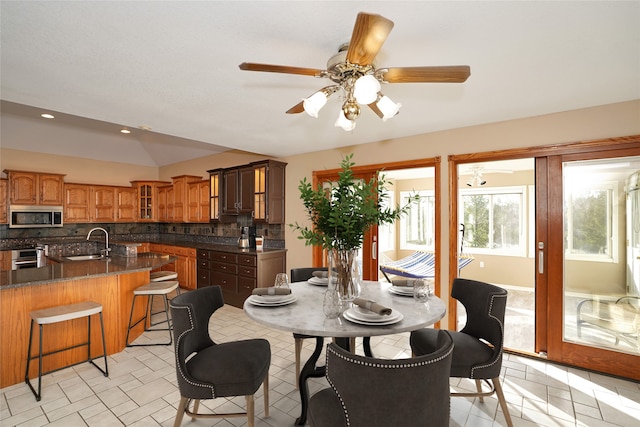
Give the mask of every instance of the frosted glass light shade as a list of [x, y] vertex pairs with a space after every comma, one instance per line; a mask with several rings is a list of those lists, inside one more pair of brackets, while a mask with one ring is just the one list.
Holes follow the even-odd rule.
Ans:
[[399, 111], [401, 104], [393, 102], [391, 99], [384, 95], [376, 104], [378, 108], [383, 114], [383, 122], [395, 116]]
[[337, 127], [341, 127], [342, 129], [346, 131], [350, 131], [354, 129], [356, 125], [356, 124], [355, 120], [351, 120], [347, 119], [344, 113], [341, 108], [338, 118], [335, 123], [336, 128]]
[[367, 105], [376, 101], [379, 92], [381, 88], [380, 82], [372, 75], [368, 74], [357, 79], [354, 85], [354, 90], [353, 94], [359, 104]]
[[309, 97], [303, 100], [303, 107], [306, 113], [312, 117], [317, 118], [320, 110], [327, 102], [327, 96], [323, 91], [318, 91]]

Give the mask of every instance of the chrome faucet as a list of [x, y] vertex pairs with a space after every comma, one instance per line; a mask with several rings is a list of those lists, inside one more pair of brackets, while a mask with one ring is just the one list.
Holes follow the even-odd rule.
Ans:
[[105, 234], [105, 241], [106, 245], [104, 250], [101, 250], [101, 256], [106, 257], [108, 257], [111, 250], [109, 246], [109, 235], [107, 230], [106, 229], [99, 227], [95, 227], [97, 228], [93, 228], [89, 231], [87, 237], [88, 241], [93, 231], [98, 230], [103, 231]]

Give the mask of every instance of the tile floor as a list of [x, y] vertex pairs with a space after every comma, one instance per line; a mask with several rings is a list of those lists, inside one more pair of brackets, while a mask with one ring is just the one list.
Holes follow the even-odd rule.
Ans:
[[[172, 347], [166, 346], [129, 348], [109, 358], [110, 377], [106, 378], [90, 364], [82, 364], [44, 376], [42, 401], [37, 402], [26, 385], [22, 383], [0, 390], [0, 426], [15, 426], [172, 426], [179, 396], [177, 391]], [[640, 425], [640, 384], [511, 354], [505, 356], [503, 363], [504, 390], [515, 426], [586, 427], [621, 426], [628, 427]], [[270, 373], [270, 417], [263, 419], [264, 411], [261, 389], [256, 400], [256, 427], [292, 426], [299, 413], [299, 396], [295, 386], [294, 370], [293, 339], [290, 333], [266, 328], [248, 319], [240, 308], [225, 306], [216, 313], [211, 327], [212, 335], [218, 342], [263, 336], [271, 342], [272, 362]], [[477, 399], [451, 398], [451, 426], [481, 427], [506, 425], [496, 398], [488, 398], [482, 405]], [[371, 339], [376, 356], [387, 358], [407, 357], [410, 353], [407, 333]], [[214, 426], [229, 427], [246, 425], [245, 417], [216, 420], [182, 421], [185, 426]], [[236, 404], [244, 406], [244, 398], [229, 402], [222, 399], [204, 402], [207, 407], [233, 411]], [[324, 379], [312, 379], [310, 385], [311, 393], [327, 385]], [[452, 380], [453, 389], [473, 388], [471, 382]], [[140, 342], [156, 339], [161, 332], [151, 332], [139, 337]], [[303, 357], [308, 357], [312, 350], [313, 340], [306, 340]]]

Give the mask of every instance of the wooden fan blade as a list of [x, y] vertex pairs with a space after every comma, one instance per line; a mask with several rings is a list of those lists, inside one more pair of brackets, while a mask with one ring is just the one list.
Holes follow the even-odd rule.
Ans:
[[286, 114], [296, 114], [304, 112], [303, 101], [300, 101], [300, 102], [286, 111]]
[[465, 65], [463, 66], [438, 66], [389, 68], [383, 75], [383, 81], [390, 83], [413, 83], [428, 82], [461, 83], [467, 80], [470, 75], [470, 67]]
[[366, 65], [370, 65], [373, 61], [394, 25], [392, 21], [385, 18], [380, 15], [361, 12], [357, 16], [347, 54], [347, 59], [351, 64]]
[[286, 66], [266, 64], [250, 63], [244, 62], [238, 66], [241, 70], [254, 71], [270, 72], [291, 74], [295, 74], [313, 76], [321, 76], [323, 70], [317, 69], [297, 67]]
[[384, 115], [375, 102], [367, 105], [372, 109], [372, 111], [382, 119], [384, 116]]
[[[297, 104], [286, 111], [286, 114], [296, 114], [304, 112], [304, 99]], [[327, 98], [337, 91], [341, 87], [336, 85], [328, 86], [322, 88], [314, 93], [321, 92], [325, 92]]]

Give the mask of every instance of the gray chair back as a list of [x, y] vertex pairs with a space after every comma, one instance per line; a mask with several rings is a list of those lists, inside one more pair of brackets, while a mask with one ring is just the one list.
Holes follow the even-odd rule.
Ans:
[[[486, 283], [468, 279], [456, 278], [453, 282], [451, 296], [464, 305], [467, 317], [466, 324], [460, 332], [479, 340], [483, 340], [491, 344], [492, 356], [487, 360], [483, 360], [480, 365], [468, 366], [453, 364], [451, 376], [456, 377], [483, 379], [491, 379], [499, 376], [502, 362], [504, 333], [504, 320], [508, 293], [505, 289]], [[453, 359], [464, 359], [456, 357]]]
[[224, 305], [222, 293], [219, 286], [210, 286], [181, 294], [171, 300], [170, 305], [173, 324], [173, 330], [175, 347], [176, 363], [178, 385], [182, 396], [199, 399], [211, 399], [215, 397], [211, 385], [191, 376], [185, 364], [189, 356], [216, 344], [210, 338], [208, 327], [210, 318], [215, 311]]
[[352, 427], [427, 426], [445, 427], [449, 426], [450, 410], [449, 373], [453, 348], [453, 340], [447, 331], [441, 330], [432, 353], [408, 359], [381, 359], [355, 355], [333, 344], [327, 346], [326, 376], [331, 388], [321, 391], [312, 397], [310, 404], [311, 426], [334, 427], [345, 425]]
[[303, 268], [295, 268], [291, 269], [290, 278], [290, 282], [300, 282], [305, 281], [309, 279], [313, 276], [313, 272], [318, 271], [328, 271], [327, 267], [305, 267]]

